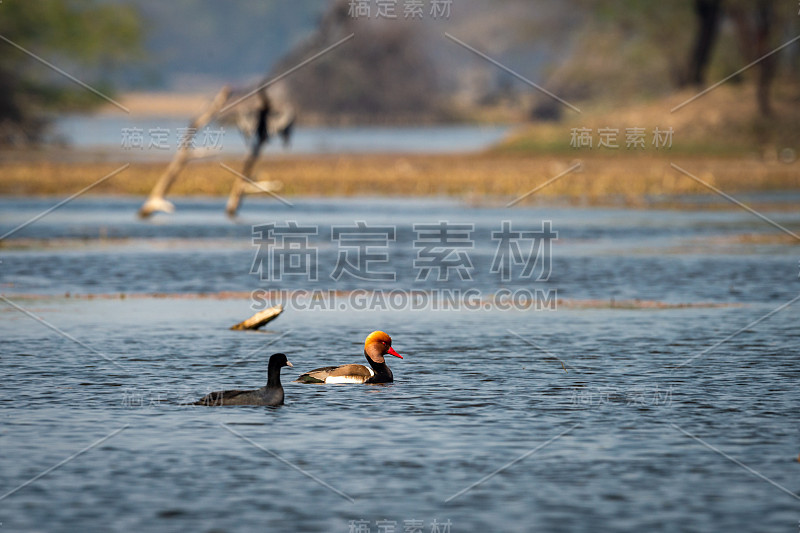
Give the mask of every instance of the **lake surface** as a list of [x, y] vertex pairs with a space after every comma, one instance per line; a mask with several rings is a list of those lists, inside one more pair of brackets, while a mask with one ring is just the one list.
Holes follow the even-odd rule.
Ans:
[[[0, 250], [0, 364], [4, 380], [0, 406], [0, 522], [6, 531], [388, 531], [560, 531], [797, 531], [800, 514], [800, 387], [800, 300], [780, 308], [800, 295], [800, 246], [746, 211], [694, 211], [475, 207], [440, 199], [292, 199], [293, 208], [267, 199], [248, 199], [236, 224], [225, 219], [220, 199], [176, 199], [177, 213], [142, 222], [135, 219], [138, 199], [80, 197], [10, 236]], [[316, 386], [291, 383], [301, 372], [324, 365], [360, 362], [364, 336], [377, 328], [389, 332], [404, 359], [389, 360], [396, 382], [385, 386]], [[289, 222], [316, 229], [305, 249], [316, 252], [317, 277], [250, 273], [266, 255], [253, 244], [253, 225]], [[503, 220], [516, 229], [535, 230], [548, 220], [558, 235], [549, 255], [549, 275], [540, 280], [492, 272]], [[374, 228], [394, 228], [394, 240], [373, 241], [372, 253], [387, 252], [374, 272], [396, 274], [396, 281], [330, 277], [343, 247], [331, 238], [332, 227], [354, 227], [359, 220]], [[472, 233], [456, 248], [470, 258], [465, 277], [419, 279], [422, 225], [442, 222], [470, 225]], [[260, 387], [265, 382], [268, 355], [282, 350], [296, 366], [282, 371], [287, 404], [279, 408], [204, 408], [182, 405], [213, 390]], [[442, 290], [475, 290], [484, 298], [477, 309], [351, 308], [348, 295], [394, 289], [432, 294]], [[348, 307], [308, 308], [301, 299], [258, 333], [227, 329], [252, 314], [251, 290], [334, 291]], [[558, 310], [483, 308], [498, 292], [534, 289], [557, 291]], [[8, 232], [59, 201], [46, 198], [0, 199], [0, 235]], [[765, 212], [794, 232], [800, 231], [800, 212]], [[45, 326], [10, 303], [46, 321]]]
[[[486, 148], [500, 141], [511, 129], [506, 125], [457, 125], [401, 126], [307, 127], [300, 124], [293, 132], [290, 148], [284, 148], [279, 139], [273, 139], [263, 147], [264, 155], [288, 153], [311, 154], [350, 153], [441, 153], [466, 152]], [[130, 117], [74, 115], [62, 118], [56, 122], [54, 134], [76, 149], [100, 149], [123, 155], [127, 158], [150, 160], [171, 159], [185, 134], [189, 120], [158, 117]], [[207, 150], [210, 155], [238, 156], [246, 153], [248, 146], [239, 131], [231, 126], [210, 125], [197, 131], [194, 147]]]

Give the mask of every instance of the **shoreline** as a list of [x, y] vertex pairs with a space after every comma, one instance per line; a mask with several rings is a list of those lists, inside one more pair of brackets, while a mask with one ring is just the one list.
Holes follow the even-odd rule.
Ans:
[[[159, 292], [77, 293], [67, 292], [60, 294], [22, 293], [6, 293], [16, 300], [31, 302], [53, 303], [71, 301], [112, 301], [135, 300], [190, 300], [245, 301], [252, 302], [252, 291], [221, 291], [196, 293]], [[705, 300], [692, 302], [673, 302], [644, 299], [611, 299], [559, 298], [555, 302], [557, 307], [568, 310], [578, 311], [582, 310], [611, 309], [624, 311], [635, 310], [650, 310], [655, 311], [664, 310], [697, 309], [739, 308], [752, 305], [744, 302], [718, 302]], [[346, 297], [358, 291], [346, 291], [324, 291], [331, 296]], [[514, 310], [517, 311], [540, 311], [530, 308]], [[305, 294], [304, 290], [296, 290], [289, 293]], [[483, 311], [482, 307], [473, 311], [478, 312]], [[455, 308], [447, 311], [456, 311]]]

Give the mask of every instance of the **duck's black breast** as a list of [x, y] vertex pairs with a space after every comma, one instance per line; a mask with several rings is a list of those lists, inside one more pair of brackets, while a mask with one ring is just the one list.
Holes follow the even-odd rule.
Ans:
[[211, 392], [192, 405], [218, 406], [239, 405], [273, 406], [284, 405], [284, 392], [280, 380], [280, 371], [283, 366], [292, 366], [285, 354], [278, 353], [271, 355], [268, 367], [268, 377], [266, 386], [255, 390], [232, 390]]
[[282, 386], [278, 385], [278, 387], [265, 387], [260, 395], [265, 403], [259, 405], [275, 406], [284, 404], [284, 391]]
[[393, 374], [386, 363], [377, 363], [368, 358], [367, 359], [374, 373], [375, 374], [364, 382], [368, 384], [387, 383], [393, 382]]

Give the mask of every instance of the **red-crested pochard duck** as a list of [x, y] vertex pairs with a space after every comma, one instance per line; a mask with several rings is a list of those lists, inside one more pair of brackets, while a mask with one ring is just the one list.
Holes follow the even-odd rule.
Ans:
[[242, 405], [269, 406], [278, 406], [284, 404], [284, 392], [280, 380], [280, 371], [283, 366], [293, 367], [284, 353], [275, 353], [270, 358], [268, 368], [268, 378], [266, 386], [255, 390], [234, 390], [211, 392], [192, 405], [219, 406]]
[[319, 368], [301, 375], [296, 381], [300, 383], [326, 383], [330, 384], [357, 383], [375, 384], [380, 383], [389, 383], [393, 381], [393, 375], [385, 361], [384, 355], [389, 354], [402, 359], [401, 355], [392, 348], [392, 340], [389, 335], [381, 331], [374, 331], [366, 338], [364, 346], [364, 354], [370, 366], [368, 367], [358, 364], [351, 364]]

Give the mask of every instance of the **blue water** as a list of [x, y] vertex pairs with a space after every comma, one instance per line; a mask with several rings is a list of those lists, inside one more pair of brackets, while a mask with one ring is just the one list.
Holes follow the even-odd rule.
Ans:
[[[338, 127], [313, 127], [300, 125], [295, 129], [289, 148], [284, 148], [278, 140], [273, 140], [264, 147], [264, 154], [298, 153], [305, 154], [350, 153], [442, 153], [464, 152], [482, 149], [499, 142], [509, 131], [508, 126], [480, 125], [449, 125], [390, 127], [368, 126]], [[62, 118], [56, 123], [54, 134], [73, 147], [79, 149], [104, 149], [129, 159], [169, 159], [173, 156], [188, 125], [188, 119], [153, 117], [129, 117], [76, 115]], [[232, 126], [212, 125], [199, 130], [195, 142], [196, 148], [207, 148], [209, 154], [241, 155], [247, 152], [247, 146], [241, 134]]]
[[[778, 236], [775, 229], [744, 211], [685, 212], [591, 209], [467, 207], [455, 201], [422, 199], [346, 200], [293, 199], [293, 209], [268, 199], [248, 199], [237, 225], [224, 218], [222, 199], [177, 199], [178, 212], [146, 222], [136, 220], [137, 199], [79, 198], [11, 236], [0, 249], [0, 289], [4, 298], [58, 329], [62, 335], [6, 302], [0, 303], [0, 366], [4, 380], [0, 406], [0, 522], [7, 531], [349, 531], [361, 521], [375, 533], [383, 521], [401, 531], [420, 520], [426, 533], [449, 521], [451, 531], [795, 531], [800, 517], [799, 437], [800, 301], [769, 314], [800, 295], [800, 247], [783, 240], [742, 241], [738, 235]], [[248, 292], [260, 288], [343, 290], [473, 288], [485, 294], [531, 286], [555, 290], [564, 303], [556, 310], [288, 310], [261, 332], [239, 332], [226, 329], [252, 313]], [[249, 272], [255, 257], [251, 225], [291, 220], [318, 227], [319, 279], [263, 280]], [[396, 240], [386, 245], [397, 282], [336, 281], [327, 276], [339, 252], [330, 239], [330, 227], [357, 222], [396, 226]], [[532, 228], [549, 219], [559, 237], [552, 248], [552, 273], [547, 281], [501, 280], [489, 271], [495, 248], [490, 236], [504, 220]], [[471, 280], [415, 281], [413, 224], [443, 221], [474, 224]], [[374, 329], [386, 330], [405, 359], [389, 361], [397, 381], [387, 386], [308, 386], [290, 382], [303, 371], [325, 365], [360, 361], [363, 338]], [[212, 390], [262, 386], [269, 354], [283, 350], [296, 367], [282, 372], [287, 401], [282, 408], [204, 408], [181, 405]], [[58, 199], [1, 199], [0, 235], [54, 204]], [[649, 300], [670, 306], [662, 309], [607, 307], [613, 301]], [[793, 231], [800, 230], [800, 213], [766, 212]], [[62, 465], [20, 488], [55, 465]]]

